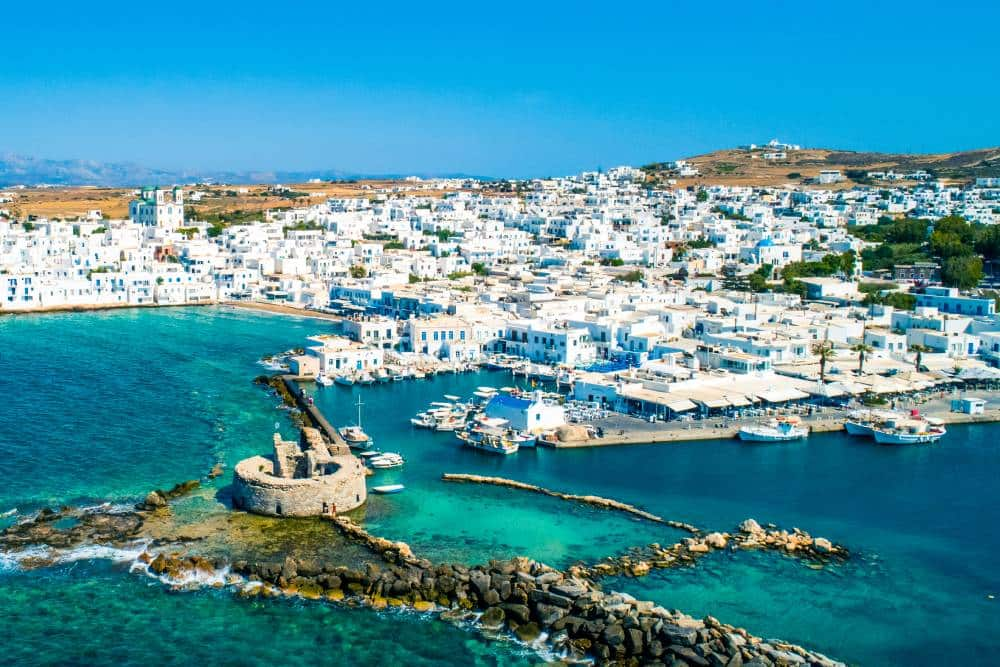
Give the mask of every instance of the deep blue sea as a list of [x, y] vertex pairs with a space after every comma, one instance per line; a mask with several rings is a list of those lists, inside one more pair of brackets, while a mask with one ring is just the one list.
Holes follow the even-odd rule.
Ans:
[[[606, 581], [608, 586], [697, 615], [709, 614], [762, 635], [800, 643], [851, 663], [877, 665], [991, 664], [1000, 644], [1000, 582], [1000, 502], [1000, 426], [953, 427], [944, 441], [932, 447], [888, 448], [838, 434], [818, 434], [801, 443], [758, 447], [723, 441], [556, 451], [539, 448], [502, 459], [460, 448], [453, 436], [413, 430], [408, 418], [445, 394], [469, 395], [477, 385], [512, 385], [509, 375], [485, 372], [369, 387], [309, 389], [333, 424], [354, 423], [357, 396], [363, 397], [362, 424], [381, 448], [406, 455], [405, 468], [378, 473], [373, 482], [406, 484], [404, 494], [372, 497], [365, 511], [366, 526], [376, 534], [405, 541], [426, 558], [479, 562], [496, 556], [527, 555], [557, 566], [618, 553], [630, 546], [677, 540], [675, 531], [531, 494], [440, 481], [443, 471], [500, 475], [570, 492], [599, 494], [636, 504], [657, 514], [715, 530], [731, 530], [747, 516], [824, 536], [848, 546], [856, 555], [845, 564], [814, 571], [796, 560], [771, 553], [714, 553], [692, 568], [660, 571], [647, 578]], [[226, 474], [184, 503], [202, 514], [221, 513], [232, 464], [248, 455], [267, 452], [275, 422], [287, 436], [293, 432], [275, 398], [251, 383], [261, 356], [305, 344], [307, 336], [331, 330], [327, 322], [215, 308], [192, 308], [0, 317], [0, 511], [110, 500], [133, 503], [150, 489], [205, 475], [217, 461], [228, 465]], [[308, 664], [335, 659], [350, 664], [528, 664], [538, 659], [527, 649], [405, 612], [377, 612], [303, 601], [241, 600], [222, 590], [175, 593], [119, 564], [87, 559], [26, 573], [0, 560], [0, 616], [8, 635], [4, 664]]]

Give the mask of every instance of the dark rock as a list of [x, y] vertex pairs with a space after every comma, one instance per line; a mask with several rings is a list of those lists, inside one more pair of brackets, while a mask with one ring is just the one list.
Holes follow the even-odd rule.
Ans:
[[550, 588], [550, 592], [564, 596], [568, 598], [575, 599], [586, 593], [587, 589], [583, 585], [573, 582], [569, 582], [567, 581], [554, 585]]
[[535, 622], [530, 622], [518, 626], [518, 627], [515, 631], [516, 636], [522, 641], [527, 643], [536, 640], [541, 632], [539, 627]]
[[499, 607], [489, 607], [482, 615], [479, 620], [480, 623], [483, 627], [491, 629], [498, 629], [503, 626], [505, 619], [505, 611]]
[[529, 622], [530, 618], [530, 610], [526, 605], [509, 603], [501, 604], [501, 607], [506, 613], [509, 618], [521, 624]]
[[639, 630], [634, 628], [625, 631], [625, 644], [626, 648], [631, 655], [637, 655], [642, 654], [644, 643], [643, 633]]
[[315, 577], [323, 572], [323, 568], [316, 560], [310, 559], [296, 561], [296, 568], [299, 575], [310, 577]]
[[535, 589], [530, 592], [529, 599], [534, 603], [544, 603], [556, 605], [567, 609], [571, 608], [573, 602], [570, 598], [539, 589]]
[[281, 569], [281, 577], [289, 581], [296, 577], [298, 573], [296, 560], [287, 555]]
[[667, 648], [668, 650], [689, 665], [693, 665], [696, 667], [709, 667], [710, 663], [704, 658], [696, 653], [690, 648], [686, 646], [672, 645]]
[[667, 638], [670, 644], [680, 645], [681, 646], [692, 647], [697, 643], [698, 633], [694, 628], [689, 628], [665, 623], [660, 631], [661, 635]]
[[489, 589], [481, 596], [484, 604], [491, 606], [497, 605], [501, 602], [501, 598], [500, 594], [496, 591], [492, 589]]
[[479, 571], [472, 571], [469, 575], [469, 581], [473, 589], [479, 596], [482, 599], [485, 594], [490, 588], [490, 577], [486, 573]]
[[560, 619], [566, 614], [566, 610], [560, 607], [543, 603], [535, 606], [535, 615], [542, 627], [548, 627]]
[[623, 628], [620, 624], [615, 623], [606, 627], [602, 632], [601, 637], [608, 646], [615, 647], [623, 644], [625, 640], [625, 632]]

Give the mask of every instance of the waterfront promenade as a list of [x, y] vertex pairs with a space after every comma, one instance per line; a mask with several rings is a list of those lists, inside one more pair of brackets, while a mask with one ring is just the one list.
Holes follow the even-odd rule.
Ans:
[[[741, 427], [768, 419], [764, 416], [740, 419], [721, 417], [688, 421], [652, 422], [620, 413], [611, 412], [606, 419], [592, 421], [593, 425], [603, 429], [604, 437], [561, 443], [558, 448], [572, 448], [638, 444], [659, 444], [663, 443], [735, 438]], [[897, 410], [919, 409], [922, 414], [940, 419], [947, 424], [960, 424], [1000, 422], [1000, 396], [984, 391], [974, 394], [988, 402], [985, 411], [982, 415], [969, 415], [950, 411], [952, 395], [948, 393], [920, 402], [905, 398], [897, 399], [895, 405]], [[775, 411], [775, 416], [785, 414], [796, 414], [813, 433], [843, 431], [845, 419], [850, 411], [858, 408], [817, 407], [812, 414], [782, 410]], [[891, 408], [886, 404], [882, 409]]]

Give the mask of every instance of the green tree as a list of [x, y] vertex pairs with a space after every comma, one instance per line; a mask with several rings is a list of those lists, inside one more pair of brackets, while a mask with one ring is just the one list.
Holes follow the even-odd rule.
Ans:
[[860, 343], [853, 346], [851, 349], [858, 353], [858, 375], [863, 374], [863, 367], [866, 355], [873, 351], [872, 347], [864, 343]]
[[448, 241], [451, 236], [451, 230], [441, 229], [436, 232], [438, 240], [443, 243]]
[[915, 360], [915, 369], [919, 372], [922, 366], [922, 357], [923, 353], [931, 351], [931, 348], [921, 345], [914, 345], [910, 347], [910, 350], [916, 353]]
[[357, 279], [361, 279], [367, 277], [367, 271], [364, 266], [360, 265], [352, 265], [349, 270], [351, 277]]
[[942, 283], [948, 286], [963, 289], [970, 289], [976, 286], [983, 278], [983, 263], [980, 257], [973, 255], [947, 257], [943, 262], [941, 272]]
[[473, 272], [478, 275], [482, 276], [486, 276], [488, 273], [488, 271], [484, 264], [480, 262], [474, 262], [471, 266]]
[[707, 190], [699, 189], [696, 194], [696, 201], [700, 202], [704, 202], [708, 200], [709, 196]]
[[1000, 257], [1000, 226], [996, 225], [986, 225], [979, 231], [975, 245], [975, 251], [987, 260], [994, 260]]
[[820, 369], [820, 382], [825, 381], [825, 371], [827, 363], [835, 357], [832, 343], [825, 340], [812, 345], [812, 353], [818, 357]]
[[640, 282], [643, 278], [643, 272], [637, 269], [624, 274], [619, 278], [625, 282]]

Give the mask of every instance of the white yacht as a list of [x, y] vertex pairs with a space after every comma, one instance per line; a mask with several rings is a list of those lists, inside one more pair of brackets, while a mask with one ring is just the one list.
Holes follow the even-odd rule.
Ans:
[[331, 386], [335, 383], [332, 379], [325, 375], [321, 374], [315, 378], [316, 383], [322, 386]]
[[406, 462], [402, 456], [397, 453], [387, 452], [368, 458], [366, 462], [373, 468], [380, 469], [386, 469], [400, 467]]

